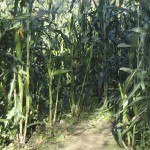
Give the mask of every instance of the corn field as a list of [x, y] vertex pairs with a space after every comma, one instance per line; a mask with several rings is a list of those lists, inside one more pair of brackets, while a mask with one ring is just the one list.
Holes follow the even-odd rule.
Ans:
[[64, 114], [68, 112], [75, 116], [79, 116], [82, 111], [90, 111], [96, 106], [100, 106], [105, 105], [114, 116], [115, 118], [114, 134], [120, 147], [144, 150], [150, 149], [150, 59], [150, 0], [50, 0], [0, 0], [0, 17], [0, 142], [1, 148], [17, 140], [20, 146], [24, 146], [30, 137], [33, 131], [37, 125], [43, 126], [50, 129], [49, 135], [53, 138], [54, 134], [53, 129], [56, 123]]

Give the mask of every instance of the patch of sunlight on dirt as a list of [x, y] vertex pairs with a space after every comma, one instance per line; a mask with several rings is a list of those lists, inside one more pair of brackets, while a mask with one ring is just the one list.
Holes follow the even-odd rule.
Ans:
[[110, 120], [105, 118], [105, 115], [109, 115], [107, 114], [103, 114], [101, 115], [96, 115], [96, 116], [93, 120], [93, 116], [82, 120], [73, 125], [74, 124], [66, 125], [59, 133], [59, 137], [58, 135], [55, 139], [55, 142], [53, 142], [48, 138], [45, 140], [39, 140], [41, 141], [39, 145], [37, 144], [33, 150], [121, 150], [121, 148], [119, 148], [113, 136], [111, 131], [112, 129], [112, 124]]

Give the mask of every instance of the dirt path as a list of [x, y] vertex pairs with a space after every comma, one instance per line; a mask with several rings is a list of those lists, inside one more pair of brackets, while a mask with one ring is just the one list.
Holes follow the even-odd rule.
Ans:
[[59, 145], [58, 146], [58, 150], [60, 149], [61, 150], [110, 150], [117, 150], [117, 149], [119, 150], [111, 132], [111, 123], [109, 122], [100, 122], [97, 124], [91, 124], [91, 122], [89, 121], [87, 122], [86, 122], [81, 125], [77, 126], [76, 131], [73, 136], [70, 137], [65, 140], [65, 142], [63, 142]]
[[48, 140], [44, 142], [44, 141], [40, 143], [40, 147], [36, 148], [39, 150], [121, 150], [121, 148], [119, 148], [113, 136], [111, 131], [112, 129], [112, 123], [104, 118], [106, 116], [101, 116], [101, 118], [97, 119], [86, 119], [78, 124], [70, 126], [71, 125], [64, 125], [59, 137], [56, 138], [57, 142], [54, 144], [53, 144]]

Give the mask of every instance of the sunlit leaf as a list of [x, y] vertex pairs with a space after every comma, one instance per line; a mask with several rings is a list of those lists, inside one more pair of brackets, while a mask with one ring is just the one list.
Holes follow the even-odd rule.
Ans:
[[71, 70], [55, 70], [57, 71], [53, 71], [52, 75], [55, 76], [55, 75], [59, 75], [64, 74], [70, 71]]
[[123, 102], [123, 110], [128, 104], [128, 100], [127, 100]]
[[108, 6], [105, 6], [105, 8], [110, 9], [122, 11], [129, 12], [134, 12], [132, 10], [125, 8], [114, 6], [110, 5], [106, 5]]
[[13, 79], [12, 80], [10, 84], [10, 89], [8, 94], [8, 98], [9, 102], [12, 96], [15, 85], [15, 78]]
[[150, 30], [145, 29], [140, 27], [135, 27], [131, 29], [128, 31], [132, 31], [138, 33], [143, 33], [150, 34]]
[[137, 69], [133, 70], [135, 71], [131, 71], [133, 72], [129, 75], [124, 84], [124, 91], [127, 92], [130, 87], [134, 82], [134, 79], [136, 75], [137, 71]]
[[134, 71], [130, 68], [122, 67], [118, 70], [120, 70], [124, 71], [128, 73], [132, 73]]
[[0, 123], [1, 122], [5, 123], [7, 120], [8, 119], [0, 119]]
[[117, 46], [120, 48], [129, 48], [133, 46], [123, 43], [121, 43]]

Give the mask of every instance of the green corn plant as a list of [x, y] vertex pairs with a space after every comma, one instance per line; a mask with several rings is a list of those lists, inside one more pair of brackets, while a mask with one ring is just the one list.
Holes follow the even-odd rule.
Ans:
[[[23, 66], [19, 66], [18, 69], [18, 82], [19, 92], [18, 96], [19, 94], [19, 100], [18, 98], [19, 102], [19, 105], [20, 113], [23, 113], [23, 108], [22, 110], [23, 104], [23, 87], [24, 89], [23, 85], [23, 81], [22, 76], [23, 78], [22, 70], [23, 72], [22, 67]], [[21, 62], [22, 56], [22, 50], [21, 39], [21, 35], [19, 33], [19, 28], [17, 32], [16, 30], [15, 36], [16, 52], [18, 60], [20, 60]], [[20, 133], [19, 134], [21, 138], [23, 135], [23, 119], [21, 119], [20, 124], [20, 128], [19, 126], [20, 130]], [[21, 141], [20, 139], [20, 143], [23, 143], [22, 139]]]
[[[30, 22], [31, 21], [27, 20], [27, 33], [26, 48], [26, 101], [25, 114], [25, 118], [24, 129], [23, 136], [24, 142], [23, 140], [24, 144], [26, 140], [27, 129], [29, 114], [30, 104], [31, 98], [29, 90], [30, 92], [30, 41], [31, 37], [30, 32]], [[27, 12], [28, 14], [29, 12], [29, 7]]]
[[52, 65], [52, 61], [51, 63], [52, 59], [51, 57], [52, 57], [50, 53], [50, 57], [47, 65], [48, 72], [49, 86], [49, 124], [51, 128], [52, 126], [52, 106], [53, 102], [52, 93], [52, 82], [53, 78], [52, 73], [52, 67], [51, 69]]
[[[76, 14], [72, 14], [70, 25], [70, 34], [71, 38], [73, 35], [74, 39], [73, 38], [72, 43], [74, 43], [71, 48], [71, 70], [73, 70], [71, 73], [71, 98], [70, 105], [72, 114], [74, 114], [78, 115], [82, 107], [86, 107], [86, 104], [86, 103], [83, 102], [88, 100], [85, 100], [85, 87], [87, 83], [87, 80], [89, 76], [91, 61], [92, 57], [92, 46], [87, 46], [87, 43], [90, 37], [87, 37], [88, 31], [88, 26], [89, 20], [88, 15], [85, 14], [88, 13], [88, 7], [89, 9], [91, 5], [90, 1], [80, 1], [78, 5], [78, 13], [80, 17], [78, 20], [78, 16], [77, 18]], [[84, 70], [81, 71], [84, 72], [82, 78], [84, 79], [78, 85], [76, 84], [77, 80], [79, 80], [76, 76], [74, 72], [74, 68], [78, 68], [77, 59], [81, 64], [86, 65], [86, 66]], [[84, 57], [81, 53], [81, 52], [86, 55]], [[82, 33], [82, 34], [78, 31], [79, 29]], [[75, 84], [77, 87], [79, 88], [75, 88]], [[80, 50], [80, 51], [78, 50], [79, 48]], [[81, 106], [84, 105], [85, 105], [85, 106]]]
[[60, 76], [59, 74], [58, 80], [58, 84], [56, 96], [55, 106], [54, 111], [53, 120], [53, 124], [57, 123], [56, 122], [58, 109], [59, 96], [60, 88]]
[[[107, 105], [107, 91], [108, 89], [107, 76], [104, 82], [104, 98], [105, 98], [104, 102], [104, 106]], [[105, 6], [109, 5], [109, 1], [108, 0], [105, 2], [106, 1], [102, 1], [102, 6], [101, 6], [103, 10], [102, 16], [103, 14], [103, 21], [106, 17], [106, 15], [108, 10], [104, 8], [106, 7]], [[104, 62], [106, 62], [107, 58], [107, 54], [108, 44], [109, 43], [105, 42], [104, 49]], [[106, 39], [107, 35], [108, 34], [106, 29], [107, 27], [105, 20], [103, 25], [104, 33], [104, 39]], [[106, 73], [107, 75], [107, 70]], [[106, 66], [106, 63], [105, 64]]]
[[[130, 146], [134, 147], [136, 142], [137, 136], [137, 132], [136, 134], [137, 127], [139, 120], [142, 120], [142, 117], [145, 113], [147, 109], [145, 106], [142, 110], [137, 104], [138, 102], [148, 98], [149, 100], [149, 95], [147, 98], [143, 96], [139, 96], [141, 95], [140, 90], [141, 89], [143, 85], [141, 84], [144, 84], [142, 80], [141, 79], [140, 83], [135, 84], [134, 79], [135, 81], [138, 76], [138, 79], [141, 75], [142, 70], [138, 69], [136, 69], [131, 73], [131, 69], [123, 68], [120, 69], [126, 71], [130, 72], [131, 74], [125, 82], [123, 88], [120, 85], [119, 87], [121, 95], [121, 104], [122, 110], [120, 110], [118, 114], [119, 114], [120, 121], [122, 128], [123, 128], [121, 132], [120, 131], [118, 128], [118, 133], [120, 145], [121, 145], [124, 147]], [[131, 118], [130, 112], [132, 111], [134, 115]], [[127, 143], [124, 143], [124, 138], [127, 138]], [[131, 87], [134, 86], [133, 90], [131, 91], [129, 91], [133, 88]], [[138, 110], [140, 109], [141, 111]], [[118, 125], [119, 127], [119, 122]]]

